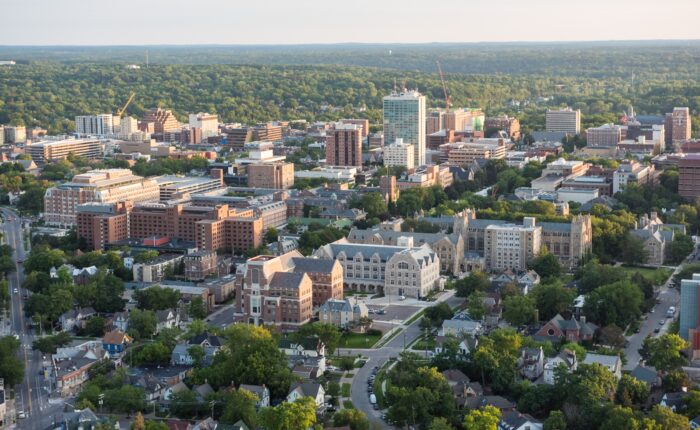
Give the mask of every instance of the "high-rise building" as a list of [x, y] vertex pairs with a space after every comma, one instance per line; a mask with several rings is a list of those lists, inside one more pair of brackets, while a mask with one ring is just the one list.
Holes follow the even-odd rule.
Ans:
[[612, 124], [606, 124], [599, 127], [589, 128], [586, 131], [587, 146], [599, 146], [612, 147], [617, 145], [622, 139], [622, 131], [620, 126]]
[[84, 203], [95, 202], [106, 204], [127, 201], [132, 202], [157, 201], [160, 192], [156, 180], [135, 176], [129, 169], [107, 169], [105, 170], [94, 170], [74, 176], [71, 181], [47, 189], [44, 198], [44, 219], [46, 223], [51, 225], [72, 226], [76, 225], [76, 214], [77, 206]]
[[432, 110], [427, 114], [426, 121], [426, 135], [429, 135], [435, 133], [444, 129], [444, 118], [445, 114], [444, 110]]
[[535, 258], [541, 247], [542, 237], [542, 228], [535, 225], [535, 218], [525, 217], [522, 225], [507, 224], [487, 226], [485, 230], [484, 241], [484, 253], [486, 266], [495, 271], [506, 270], [526, 270], [528, 262]]
[[401, 138], [407, 144], [413, 145], [414, 149], [414, 160], [417, 165], [422, 165], [426, 163], [425, 155], [426, 147], [426, 134], [425, 130], [426, 124], [426, 98], [415, 90], [405, 91], [399, 93], [395, 92], [383, 98], [383, 119], [385, 142], [395, 142], [397, 138]]
[[119, 128], [119, 135], [128, 139], [132, 134], [139, 132], [138, 126], [138, 122], [134, 117], [126, 116], [128, 117], [121, 118]]
[[334, 128], [326, 132], [326, 164], [332, 166], [351, 166], [362, 167], [362, 127], [354, 124], [348, 124], [336, 123]]
[[362, 137], [365, 138], [368, 136], [369, 132], [369, 120], [365, 119], [342, 119], [341, 118], [340, 123], [345, 124], [352, 124], [363, 127], [362, 128]]
[[679, 177], [678, 190], [678, 194], [685, 199], [692, 201], [699, 197], [700, 197], [700, 154], [688, 154], [679, 160], [678, 167]]
[[104, 136], [111, 135], [115, 132], [114, 123], [114, 119], [112, 114], [102, 114], [98, 115], [75, 116], [75, 131], [80, 134], [87, 135], [95, 135]]
[[276, 162], [274, 163], [260, 163], [247, 166], [248, 182], [248, 187], [256, 188], [279, 189], [288, 189], [294, 185], [294, 163]]
[[159, 108], [153, 108], [146, 112], [143, 121], [145, 123], [154, 123], [153, 127], [154, 133], [162, 133], [170, 131], [174, 131], [180, 128], [179, 122], [178, 121], [173, 114], [172, 111]]
[[83, 238], [93, 250], [102, 250], [109, 243], [129, 238], [129, 213], [133, 205], [129, 200], [115, 203], [105, 203], [95, 202], [85, 203], [77, 206], [76, 219], [76, 231], [78, 238]]
[[25, 126], [4, 126], [4, 132], [5, 142], [12, 144], [21, 144], [26, 143], [27, 139], [26, 128]]
[[570, 108], [563, 108], [565, 109], [553, 110], [548, 109], [546, 112], [546, 132], [563, 132], [571, 134], [580, 134], [580, 129], [581, 115], [580, 110], [573, 110]]
[[31, 144], [26, 147], [26, 151], [30, 154], [32, 160], [40, 166], [48, 162], [60, 161], [67, 158], [70, 153], [76, 156], [82, 156], [88, 159], [101, 159], [104, 155], [104, 145], [99, 139], [67, 139], [56, 141], [45, 141]]
[[5, 142], [5, 127], [2, 125], [0, 125], [0, 145], [3, 145]]
[[201, 130], [201, 140], [205, 140], [210, 137], [218, 135], [218, 116], [214, 114], [205, 113], [201, 113], [194, 114], [189, 114], [189, 126], [197, 128]]
[[397, 139], [394, 143], [384, 147], [383, 162], [386, 167], [399, 166], [403, 166], [408, 169], [412, 169], [415, 167], [413, 146], [409, 144], [405, 144], [402, 139]]
[[684, 339], [690, 342], [694, 357], [697, 354], [694, 352], [700, 350], [700, 274], [694, 273], [691, 279], [685, 279], [681, 280], [680, 304], [680, 324], [679, 335]]
[[666, 114], [665, 120], [666, 142], [667, 145], [677, 142], [682, 142], [691, 139], [691, 117], [688, 107], [675, 107], [673, 112]]
[[264, 124], [258, 124], [254, 126], [248, 126], [232, 128], [228, 128], [225, 130], [228, 137], [228, 144], [233, 146], [235, 148], [243, 148], [245, 143], [257, 141], [265, 141], [274, 142], [282, 140], [282, 126], [271, 123], [266, 123]]
[[451, 110], [445, 113], [444, 120], [444, 128], [449, 130], [460, 131], [470, 130], [475, 131], [481, 131], [483, 128], [485, 117], [484, 113], [480, 109], [462, 108]]

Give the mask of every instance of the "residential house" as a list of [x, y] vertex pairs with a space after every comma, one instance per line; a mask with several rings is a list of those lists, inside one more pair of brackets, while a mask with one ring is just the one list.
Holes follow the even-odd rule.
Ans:
[[570, 373], [576, 370], [578, 363], [575, 351], [564, 349], [555, 357], [546, 359], [543, 370], [543, 381], [545, 384], [554, 385], [556, 373], [555, 371], [558, 367], [562, 366]]
[[532, 288], [540, 283], [540, 277], [534, 270], [522, 271], [515, 271], [511, 269], [507, 269], [493, 276], [491, 280], [492, 284], [498, 288], [502, 288], [508, 284], [513, 284], [517, 286], [523, 295], [527, 295]]
[[270, 392], [268, 388], [264, 385], [254, 385], [242, 384], [239, 386], [239, 390], [242, 389], [250, 392], [256, 395], [258, 399], [256, 402], [256, 408], [258, 409], [270, 406]]
[[320, 383], [312, 382], [296, 382], [292, 384], [289, 394], [286, 396], [286, 401], [291, 403], [302, 397], [312, 397], [315, 401], [318, 409], [325, 403], [325, 391]]
[[469, 382], [469, 378], [461, 371], [457, 369], [448, 369], [442, 372], [441, 372], [451, 387], [455, 386], [457, 383], [465, 381]]
[[102, 344], [103, 348], [111, 355], [116, 355], [121, 353], [125, 351], [125, 350], [132, 341], [132, 339], [127, 334], [122, 331], [118, 330], [112, 330], [104, 335], [102, 340]]
[[130, 385], [140, 388], [144, 391], [146, 401], [151, 402], [159, 399], [163, 396], [167, 386], [154, 376], [150, 374], [139, 374], [130, 376]]
[[434, 350], [435, 354], [448, 353], [450, 352], [446, 348], [450, 341], [454, 341], [456, 344], [456, 348], [457, 358], [466, 359], [469, 354], [477, 348], [478, 342], [477, 338], [473, 337], [458, 337], [449, 335], [447, 336], [436, 336], [435, 341], [435, 348]]
[[620, 379], [622, 375], [622, 362], [619, 356], [606, 355], [590, 353], [587, 353], [586, 357], [582, 363], [585, 364], [592, 364], [596, 363], [601, 365], [609, 370], [614, 374], [617, 379]]
[[353, 297], [349, 297], [342, 300], [334, 299], [327, 300], [324, 304], [319, 307], [318, 312], [319, 322], [331, 324], [341, 328], [346, 328], [358, 325], [361, 318], [367, 318], [369, 313], [367, 306]]
[[116, 329], [126, 332], [128, 328], [129, 313], [127, 311], [115, 313], [112, 319], [112, 326]]
[[166, 388], [163, 396], [164, 400], [171, 400], [175, 394], [183, 392], [190, 391], [190, 390], [184, 382], [180, 381]]
[[581, 316], [579, 321], [573, 318], [567, 320], [560, 314], [558, 314], [542, 326], [533, 337], [537, 340], [549, 340], [555, 342], [563, 340], [570, 342], [578, 342], [584, 340], [591, 340], [598, 328], [596, 325], [586, 321], [585, 317]]
[[96, 425], [101, 423], [101, 420], [88, 408], [83, 409], [76, 409], [72, 412], [67, 412], [63, 414], [63, 422], [60, 428], [75, 429], [93, 429]]
[[56, 382], [56, 389], [60, 392], [61, 396], [69, 396], [76, 393], [89, 378], [88, 371], [95, 363], [110, 356], [105, 351], [98, 349], [81, 351], [74, 355], [69, 357], [64, 355], [54, 354], [52, 357], [54, 377]]
[[695, 430], [700, 429], [700, 415], [699, 415], [689, 421], [691, 430]]
[[194, 361], [190, 355], [188, 350], [193, 346], [200, 346], [204, 351], [204, 355], [203, 364], [210, 364], [212, 361], [214, 356], [222, 347], [222, 340], [219, 336], [210, 335], [207, 331], [194, 337], [187, 343], [177, 344], [171, 354], [171, 363], [174, 365], [192, 365]]
[[469, 336], [474, 337], [480, 335], [483, 331], [481, 323], [467, 319], [452, 319], [443, 321], [443, 323], [439, 331], [438, 336], [445, 336], [450, 335], [459, 336]]
[[306, 337], [298, 341], [285, 337], [280, 340], [278, 344], [280, 350], [287, 356], [289, 368], [300, 376], [308, 375], [307, 378], [314, 378], [321, 375], [325, 372], [326, 368], [325, 346], [318, 337]]
[[171, 309], [162, 310], [156, 311], [156, 318], [157, 322], [156, 329], [156, 333], [158, 333], [164, 329], [168, 329], [177, 328], [179, 324], [179, 313]]
[[516, 405], [509, 400], [501, 396], [483, 396], [482, 405], [480, 406], [492, 406], [500, 410], [501, 414], [508, 412], [514, 411]]
[[659, 403], [660, 406], [670, 408], [673, 412], [678, 412], [682, 411], [685, 407], [685, 400], [689, 395], [689, 393], [685, 391], [678, 392], [664, 393]]
[[543, 374], [544, 370], [545, 357], [544, 356], [543, 348], [541, 346], [538, 348], [521, 348], [520, 355], [517, 363], [520, 374], [524, 378], [533, 381], [539, 378]]
[[646, 384], [651, 388], [657, 387], [661, 385], [661, 378], [658, 371], [652, 367], [647, 367], [641, 364], [639, 364], [630, 372], [630, 376]]
[[59, 318], [59, 322], [63, 331], [71, 331], [77, 328], [83, 328], [86, 320], [96, 315], [96, 313], [94, 309], [90, 307], [87, 307], [76, 310], [72, 309], [62, 314]]
[[475, 409], [480, 407], [483, 405], [484, 397], [484, 392], [480, 383], [476, 382], [470, 382], [469, 378], [456, 382], [452, 387], [453, 395], [458, 408], [461, 409]]
[[510, 411], [502, 413], [500, 421], [498, 424], [498, 430], [543, 430], [543, 423], [537, 420], [529, 415], [521, 413], [517, 411]]
[[207, 397], [215, 392], [209, 383], [203, 383], [205, 384], [197, 385], [193, 386], [192, 390], [195, 394], [199, 402], [207, 401]]

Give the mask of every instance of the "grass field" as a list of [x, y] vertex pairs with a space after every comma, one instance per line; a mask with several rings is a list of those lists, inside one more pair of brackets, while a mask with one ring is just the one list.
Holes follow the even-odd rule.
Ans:
[[381, 335], [374, 335], [359, 333], [346, 333], [343, 334], [339, 343], [338, 347], [343, 348], [371, 348], [381, 337]]
[[344, 397], [350, 397], [351, 395], [351, 384], [349, 383], [343, 383], [341, 387], [341, 396]]
[[435, 339], [432, 337], [427, 339], [423, 338], [419, 339], [412, 347], [412, 349], [417, 350], [425, 351], [426, 350], [431, 351], [435, 349]]
[[662, 268], [656, 268], [640, 267], [626, 266], [624, 265], [620, 268], [625, 271], [630, 278], [634, 273], [639, 273], [641, 274], [655, 285], [660, 285], [664, 283], [672, 273], [672, 269]]
[[353, 409], [355, 408], [353, 402], [349, 400], [345, 400], [343, 403], [343, 408], [346, 409]]

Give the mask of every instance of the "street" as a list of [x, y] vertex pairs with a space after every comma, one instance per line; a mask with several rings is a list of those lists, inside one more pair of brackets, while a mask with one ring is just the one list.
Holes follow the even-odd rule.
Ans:
[[[18, 335], [21, 343], [19, 355], [25, 366], [25, 374], [23, 382], [14, 388], [15, 392], [14, 408], [8, 408], [7, 415], [7, 428], [12, 428], [12, 420], [16, 418], [16, 428], [29, 429], [43, 429], [51, 426], [54, 414], [61, 412], [61, 404], [49, 404], [49, 392], [48, 381], [38, 374], [43, 371], [43, 357], [41, 353], [31, 349], [34, 338], [33, 330], [27, 326], [28, 322], [24, 314], [22, 297], [26, 292], [21, 287], [24, 277], [23, 264], [16, 262], [19, 258], [22, 262], [26, 258], [20, 218], [14, 211], [4, 208], [0, 209], [4, 221], [0, 227], [6, 244], [10, 245], [15, 251], [13, 257], [18, 270], [8, 276], [10, 297], [11, 333]], [[27, 418], [17, 418], [20, 411], [24, 412]]]
[[[367, 392], [367, 381], [371, 373], [372, 369], [376, 366], [381, 368], [391, 357], [396, 357], [409, 345], [421, 335], [420, 325], [420, 317], [411, 324], [382, 347], [375, 349], [342, 349], [342, 355], [355, 355], [360, 354], [369, 358], [367, 364], [356, 371], [351, 388], [351, 396], [353, 404], [357, 409], [365, 413], [371, 423], [376, 422], [380, 424], [384, 428], [392, 428], [381, 420], [381, 411], [375, 411], [369, 400], [369, 396]], [[453, 308], [461, 304], [464, 300], [464, 298], [454, 296], [452, 291], [438, 300], [445, 301]]]

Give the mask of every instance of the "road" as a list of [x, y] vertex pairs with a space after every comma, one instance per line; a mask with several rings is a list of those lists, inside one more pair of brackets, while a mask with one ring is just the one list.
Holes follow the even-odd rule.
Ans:
[[3, 222], [0, 226], [5, 242], [13, 248], [15, 252], [13, 256], [17, 270], [8, 277], [11, 309], [11, 332], [19, 336], [21, 347], [19, 355], [25, 366], [25, 376], [23, 382], [15, 387], [15, 411], [7, 411], [8, 418], [7, 422], [12, 423], [11, 419], [20, 411], [24, 411], [28, 418], [23, 419], [17, 419], [17, 428], [28, 429], [44, 429], [51, 426], [54, 414], [61, 412], [61, 404], [49, 404], [48, 399], [49, 390], [48, 383], [39, 373], [43, 370], [43, 357], [41, 353], [30, 348], [34, 339], [33, 330], [26, 325], [28, 321], [24, 314], [24, 305], [22, 297], [26, 292], [21, 287], [24, 277], [24, 271], [21, 263], [17, 263], [18, 259], [24, 261], [27, 252], [24, 247], [20, 217], [10, 209], [2, 208]]
[[[343, 355], [354, 355], [361, 354], [369, 358], [367, 364], [356, 372], [351, 387], [351, 396], [353, 404], [356, 408], [364, 412], [370, 421], [379, 423], [383, 429], [392, 427], [381, 420], [381, 411], [375, 411], [369, 401], [369, 396], [367, 390], [367, 381], [371, 373], [372, 369], [376, 366], [381, 368], [391, 357], [396, 357], [409, 345], [421, 335], [421, 331], [419, 325], [421, 317], [407, 327], [382, 347], [375, 349], [342, 349], [339, 353]], [[465, 299], [454, 296], [451, 291], [449, 293], [438, 301], [445, 301], [453, 308], [459, 306]]]
[[[639, 362], [640, 358], [639, 350], [644, 340], [648, 336], [659, 336], [667, 332], [670, 326], [671, 320], [666, 321], [668, 308], [672, 306], [676, 308], [675, 317], [678, 317], [679, 309], [680, 295], [678, 289], [672, 287], [672, 281], [674, 276], [681, 270], [680, 264], [674, 271], [665, 284], [660, 287], [658, 291], [657, 302], [654, 307], [652, 312], [646, 314], [646, 319], [642, 320], [639, 333], [626, 337], [629, 343], [625, 349], [625, 354], [628, 361], [623, 370], [631, 370], [635, 368]], [[653, 333], [656, 328], [660, 329], [659, 333]], [[663, 325], [659, 322], [665, 321]]]

